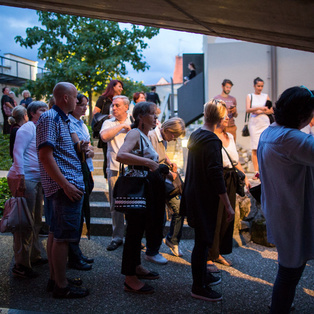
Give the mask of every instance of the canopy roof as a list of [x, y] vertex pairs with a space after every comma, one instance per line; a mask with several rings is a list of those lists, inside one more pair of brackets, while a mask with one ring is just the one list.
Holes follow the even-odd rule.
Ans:
[[266, 0], [262, 1], [244, 0], [137, 0], [19, 0], [0, 0], [0, 4], [5, 5], [69, 14], [136, 24], [152, 26], [163, 28], [237, 39], [253, 42], [302, 50], [314, 52], [314, 0]]

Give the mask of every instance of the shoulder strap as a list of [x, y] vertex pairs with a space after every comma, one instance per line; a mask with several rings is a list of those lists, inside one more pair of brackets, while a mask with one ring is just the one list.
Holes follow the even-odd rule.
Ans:
[[[249, 122], [250, 113], [247, 113], [246, 111], [245, 120], [245, 124], [248, 120]], [[250, 108], [252, 108], [252, 102], [253, 94], [251, 94]]]
[[224, 147], [223, 145], [222, 147], [226, 153], [228, 157], [228, 159], [229, 159], [232, 166], [235, 171], [235, 167], [232, 160], [231, 159], [231, 158], [227, 151]]

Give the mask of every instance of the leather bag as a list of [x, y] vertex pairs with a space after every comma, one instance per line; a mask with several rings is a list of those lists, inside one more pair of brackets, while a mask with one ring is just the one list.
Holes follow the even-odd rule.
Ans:
[[246, 175], [241, 171], [235, 167], [226, 149], [223, 147], [229, 159], [234, 171], [236, 175], [236, 193], [242, 197], [246, 196], [245, 195], [245, 177]]
[[26, 200], [24, 197], [13, 197], [8, 200], [5, 203], [3, 216], [0, 222], [0, 232], [2, 233], [20, 231], [27, 229], [34, 229], [34, 225], [33, 218], [28, 208]]
[[[148, 184], [148, 180], [146, 176], [131, 176], [125, 175], [124, 170], [124, 165], [120, 163], [120, 175], [117, 180], [115, 184], [113, 192], [113, 196], [115, 200], [115, 210], [122, 213], [129, 214], [137, 212], [138, 213], [142, 213], [146, 211], [147, 205]], [[143, 141], [141, 136], [141, 154], [143, 157]], [[140, 167], [136, 166], [137, 170]], [[145, 167], [143, 167], [144, 172]]]

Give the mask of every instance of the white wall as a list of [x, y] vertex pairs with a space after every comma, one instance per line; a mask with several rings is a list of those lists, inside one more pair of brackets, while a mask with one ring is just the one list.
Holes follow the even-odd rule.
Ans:
[[[237, 128], [237, 142], [247, 148], [249, 148], [249, 138], [242, 138], [241, 131], [244, 124], [245, 108], [245, 100], [248, 93], [254, 92], [253, 85], [253, 80], [258, 76], [262, 78], [265, 83], [263, 92], [268, 94], [274, 103], [277, 99], [272, 99], [271, 90], [272, 79], [271, 74], [271, 59], [270, 46], [258, 44], [236, 41], [218, 43], [213, 37], [204, 36], [203, 45], [205, 64], [205, 99], [208, 100], [221, 92], [221, 84], [224, 78], [230, 79], [234, 84], [230, 94], [237, 98], [238, 110], [239, 114], [236, 120]], [[304, 85], [311, 89], [314, 89], [314, 82], [313, 78], [314, 68], [314, 54], [312, 53], [282, 48], [277, 48], [277, 94], [279, 95], [288, 87], [299, 85]]]

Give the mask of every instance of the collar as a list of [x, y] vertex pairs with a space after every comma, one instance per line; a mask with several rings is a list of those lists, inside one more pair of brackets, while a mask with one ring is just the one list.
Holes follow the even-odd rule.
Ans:
[[63, 121], [64, 120], [65, 122], [69, 122], [70, 121], [68, 117], [61, 108], [56, 105], [53, 105], [52, 109], [53, 109], [59, 114]]
[[157, 136], [159, 142], [163, 142], [164, 141], [161, 134], [161, 133], [160, 129], [157, 125], [154, 130], [156, 132]]

